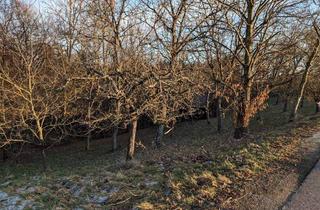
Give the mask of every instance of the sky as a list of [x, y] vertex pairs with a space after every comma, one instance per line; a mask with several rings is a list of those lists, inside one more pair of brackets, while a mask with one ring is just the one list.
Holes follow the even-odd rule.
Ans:
[[[57, 0], [22, 0], [22, 1], [32, 5], [36, 8], [43, 13], [44, 12], [45, 12], [47, 7], [49, 6], [47, 5], [53, 5], [50, 3], [52, 3]], [[311, 5], [310, 6], [311, 9], [316, 9], [314, 10], [318, 9], [319, 6], [314, 4], [314, 1], [310, 1]], [[315, 2], [319, 1], [319, 5], [320, 4], [320, 0], [316, 0]]]
[[34, 8], [40, 12], [41, 12], [44, 16], [47, 10], [48, 6], [49, 5], [54, 1], [56, 0], [21, 0], [24, 2], [28, 4], [31, 4], [33, 7]]
[[33, 5], [36, 7], [40, 9], [42, 9], [50, 2], [55, 0], [23, 0], [23, 2], [27, 2], [25, 3]]

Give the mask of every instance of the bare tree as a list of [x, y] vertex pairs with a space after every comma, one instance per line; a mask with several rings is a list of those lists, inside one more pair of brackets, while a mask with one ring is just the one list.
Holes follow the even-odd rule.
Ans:
[[294, 106], [290, 115], [290, 121], [294, 121], [297, 115], [298, 110], [305, 91], [306, 86], [308, 81], [309, 75], [311, 71], [314, 59], [315, 59], [319, 51], [320, 45], [320, 31], [318, 27], [314, 21], [313, 28], [314, 26], [315, 36], [315, 43], [312, 44], [313, 47], [311, 53], [307, 55], [305, 67], [300, 84], [298, 89], [298, 93]]
[[305, 93], [308, 98], [314, 102], [315, 106], [315, 113], [319, 113], [320, 111], [320, 84], [318, 80], [319, 76], [319, 71], [314, 71], [316, 72], [311, 72], [311, 75], [309, 76], [309, 80], [307, 84]]
[[[236, 102], [234, 107], [235, 113], [234, 121], [235, 127], [234, 138], [240, 138], [247, 133], [250, 120], [258, 111], [264, 108], [269, 92], [269, 82], [265, 81], [262, 76], [265, 75], [266, 69], [266, 58], [274, 53], [273, 49], [277, 43], [276, 40], [283, 34], [279, 26], [286, 23], [285, 19], [294, 17], [293, 11], [298, 12], [292, 8], [299, 6], [302, 1], [248, 1], [219, 1], [214, 3], [209, 2], [213, 7], [217, 7], [225, 11], [223, 19], [221, 21], [224, 28], [231, 33], [231, 37], [235, 37], [235, 44], [230, 48], [228, 44], [229, 40], [222, 43], [218, 40], [214, 40], [226, 49], [234, 56], [241, 68], [235, 70], [235, 78], [232, 82], [231, 86], [233, 86], [236, 94]], [[240, 46], [241, 52], [237, 54], [232, 52]], [[259, 86], [259, 90], [254, 88]], [[255, 83], [260, 83], [259, 85]]]
[[[199, 7], [201, 7], [201, 2], [192, 0], [166, 1], [161, 0], [155, 1], [147, 1], [143, 0], [141, 1], [146, 8], [146, 16], [144, 21], [151, 30], [150, 41], [150, 45], [155, 51], [156, 62], [155, 73], [159, 83], [155, 86], [158, 97], [158, 104], [152, 112], [154, 122], [158, 125], [157, 133], [154, 141], [156, 146], [160, 146], [164, 133], [164, 129], [166, 125], [172, 124], [176, 119], [179, 114], [179, 110], [184, 109], [186, 113], [189, 112], [192, 105], [192, 90], [187, 91], [185, 85], [189, 83], [189, 87], [193, 86], [190, 82], [190, 75], [185, 77], [183, 70], [188, 62], [188, 51], [192, 43], [198, 40], [201, 36], [198, 29], [202, 26], [208, 15], [198, 12]], [[179, 109], [178, 100], [181, 102]], [[180, 90], [176, 87], [180, 85]], [[189, 101], [189, 104], [184, 102]]]
[[[54, 40], [63, 52], [66, 58], [62, 63], [62, 70], [65, 76], [63, 77], [68, 78], [72, 70], [72, 66], [75, 64], [74, 61], [75, 56], [74, 55], [77, 49], [77, 45], [79, 44], [79, 39], [83, 30], [84, 22], [85, 1], [83, 0], [58, 0], [51, 2], [47, 5], [51, 14], [50, 18], [52, 18], [54, 22], [55, 34]], [[67, 115], [68, 109], [68, 100], [69, 96], [67, 94], [68, 90], [64, 89], [64, 114]]]
[[1, 122], [2, 138], [7, 140], [0, 146], [16, 142], [26, 142], [41, 146], [44, 163], [46, 169], [45, 156], [46, 145], [61, 141], [62, 135], [55, 138], [52, 135], [59, 122], [58, 119], [61, 115], [61, 97], [59, 90], [61, 85], [61, 76], [60, 72], [55, 71], [54, 63], [60, 62], [56, 59], [54, 50], [47, 41], [47, 29], [40, 23], [39, 18], [28, 6], [19, 2], [13, 2], [11, 5], [12, 19], [9, 25], [10, 31], [4, 35], [4, 39], [7, 43], [5, 49], [2, 53], [6, 58], [6, 63], [0, 66], [0, 80], [2, 85], [3, 98], [6, 109]]

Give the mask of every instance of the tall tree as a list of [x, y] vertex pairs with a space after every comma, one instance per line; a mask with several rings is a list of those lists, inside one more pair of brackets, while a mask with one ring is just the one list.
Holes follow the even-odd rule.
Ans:
[[314, 22], [313, 27], [315, 32], [313, 36], [315, 36], [315, 42], [310, 45], [310, 46], [314, 46], [310, 49], [312, 49], [311, 53], [309, 53], [306, 57], [306, 61], [305, 68], [303, 72], [302, 77], [298, 90], [298, 94], [294, 104], [294, 107], [291, 112], [289, 121], [294, 121], [297, 116], [297, 113], [301, 102], [304, 95], [305, 89], [308, 82], [309, 76], [312, 69], [312, 66], [315, 59], [319, 52], [320, 44], [320, 30], [318, 26], [317, 27], [316, 22]]
[[[187, 52], [190, 50], [190, 44], [200, 39], [201, 35], [198, 29], [202, 26], [208, 15], [198, 11], [201, 6], [201, 2], [194, 0], [171, 0], [167, 1], [161, 0], [153, 1], [145, 0], [141, 0], [147, 11], [145, 17], [144, 21], [151, 30], [150, 41], [150, 46], [157, 52], [156, 59], [158, 67], [155, 68], [158, 79], [158, 84], [155, 86], [158, 97], [158, 105], [152, 112], [152, 117], [154, 121], [158, 126], [157, 132], [154, 141], [156, 146], [160, 146], [164, 133], [165, 126], [175, 121], [179, 114], [179, 110], [183, 109], [186, 111], [191, 109], [186, 105], [186, 101], [192, 101], [192, 94], [196, 91], [190, 89], [191, 83], [187, 84], [190, 80], [190, 75], [185, 77], [183, 68], [187, 68], [188, 58]], [[191, 102], [188, 104], [192, 106]]]
[[[234, 47], [240, 46], [241, 52], [237, 54], [232, 53], [234, 50], [230, 48], [228, 44], [229, 40], [223, 43], [215, 41], [227, 49], [235, 58], [242, 68], [235, 69], [238, 79], [233, 80], [232, 85], [236, 93], [236, 102], [234, 108], [235, 113], [234, 120], [235, 129], [234, 138], [242, 138], [248, 131], [249, 124], [251, 119], [259, 110], [263, 109], [269, 93], [269, 88], [270, 82], [263, 79], [263, 76], [266, 75], [266, 64], [267, 58], [274, 54], [273, 48], [278, 44], [277, 39], [282, 36], [288, 19], [293, 17], [295, 13], [299, 11], [299, 7], [303, 1], [294, 1], [290, 0], [280, 1], [256, 0], [234, 1], [228, 1], [220, 0], [213, 3], [209, 1], [209, 4], [214, 4], [214, 7], [218, 7], [225, 11], [224, 17], [221, 21], [226, 30], [232, 33], [236, 40]], [[259, 86], [259, 89], [253, 88]]]

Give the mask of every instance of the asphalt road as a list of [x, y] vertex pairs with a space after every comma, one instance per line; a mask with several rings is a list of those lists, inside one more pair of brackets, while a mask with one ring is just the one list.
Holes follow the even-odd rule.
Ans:
[[283, 207], [283, 210], [320, 210], [320, 160], [315, 166], [297, 191], [291, 198], [287, 204]]

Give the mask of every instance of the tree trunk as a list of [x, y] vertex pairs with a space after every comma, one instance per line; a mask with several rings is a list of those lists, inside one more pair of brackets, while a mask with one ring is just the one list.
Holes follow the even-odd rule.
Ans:
[[314, 104], [316, 104], [316, 108], [315, 113], [319, 113], [320, 111], [320, 101], [319, 101]]
[[234, 136], [235, 139], [240, 139], [245, 136], [248, 132], [248, 126], [245, 122], [245, 118], [244, 113], [238, 113], [237, 116], [238, 114], [236, 121], [237, 126], [235, 127]]
[[138, 120], [137, 119], [133, 119], [130, 126], [130, 135], [128, 144], [127, 155], [127, 161], [130, 160], [132, 160], [134, 156], [135, 150], [135, 145], [137, 129]]
[[210, 93], [208, 93], [206, 99], [206, 116], [207, 124], [210, 124]]
[[2, 151], [2, 161], [5, 162], [8, 158], [7, 152], [5, 148], [3, 148]]
[[289, 99], [288, 98], [290, 97], [286, 96], [285, 99], [283, 109], [284, 114], [286, 111], [287, 113], [288, 107], [288, 103]]
[[303, 108], [304, 106], [305, 97], [303, 96], [300, 103], [300, 108]]
[[249, 123], [248, 114], [247, 112], [249, 111], [248, 107], [250, 106], [251, 100], [252, 83], [251, 79], [248, 79], [252, 76], [249, 76], [244, 83], [245, 88], [245, 92], [241, 98], [240, 100], [239, 109], [237, 110], [236, 117], [235, 129], [234, 134], [234, 138], [236, 139], [240, 139], [245, 136], [248, 132]]
[[88, 129], [88, 133], [86, 143], [86, 150], [88, 151], [90, 150], [90, 146], [92, 134], [92, 122], [91, 120], [92, 116], [92, 112], [91, 108], [92, 110], [93, 101], [92, 96], [93, 86], [93, 82], [91, 82], [91, 85], [88, 97], [89, 99], [87, 114]]
[[166, 120], [167, 112], [167, 108], [165, 102], [162, 108], [162, 120], [163, 122], [160, 124], [158, 126], [155, 139], [155, 143], [154, 141], [156, 147], [160, 147], [161, 145], [164, 134], [164, 130], [165, 126], [164, 122]]
[[[118, 139], [119, 126], [118, 122], [119, 123], [118, 121], [113, 130], [112, 140], [113, 139], [112, 151], [114, 152], [115, 151], [118, 149], [118, 141], [117, 143]], [[120, 100], [117, 100], [116, 105], [116, 113], [117, 117], [119, 117], [121, 113], [120, 114], [121, 110], [121, 105]]]
[[162, 124], [158, 125], [158, 126], [155, 139], [155, 145], [158, 149], [161, 145], [161, 144], [164, 134], [164, 126], [165, 128], [164, 124]]
[[[287, 87], [284, 101], [283, 112], [284, 113], [288, 111], [289, 103], [290, 105], [290, 101], [291, 97], [290, 99], [291, 92], [290, 92], [292, 88], [293, 83], [293, 79], [292, 81], [291, 79]], [[294, 75], [298, 67], [299, 63], [300, 62], [294, 62], [294, 68], [292, 74], [293, 75]]]
[[113, 138], [112, 151], [114, 152], [118, 149], [117, 140], [118, 135], [119, 127], [116, 125], [113, 130], [112, 140]]
[[251, 102], [252, 87], [253, 61], [253, 38], [254, 16], [253, 18], [254, 11], [254, 7], [255, 1], [247, 1], [247, 14], [246, 29], [244, 41], [245, 45], [244, 62], [243, 67], [242, 84], [244, 91], [240, 96], [239, 107], [237, 111], [236, 122], [234, 134], [234, 138], [239, 139], [243, 137], [248, 131], [249, 122], [248, 115], [249, 107]]
[[89, 130], [87, 135], [86, 142], [85, 150], [88, 151], [90, 150], [91, 134], [91, 128], [92, 130], [91, 126], [92, 128], [91, 123], [91, 109], [89, 105], [88, 112], [88, 122], [89, 120], [88, 125], [88, 130]]
[[44, 133], [43, 128], [39, 119], [37, 117], [36, 122], [36, 123], [38, 134], [38, 138], [42, 144], [44, 141]]
[[276, 96], [276, 101], [274, 105], [278, 105], [279, 103], [279, 99], [280, 97], [278, 93]]
[[312, 63], [314, 59], [317, 54], [319, 47], [320, 43], [319, 38], [318, 38], [316, 43], [310, 56], [307, 61], [305, 71], [304, 71], [302, 79], [298, 89], [299, 93], [296, 99], [295, 105], [290, 115], [289, 121], [294, 121], [296, 118], [299, 107], [300, 104], [303, 97], [306, 85], [308, 81], [308, 78], [312, 64]]
[[[5, 103], [4, 99], [2, 99], [1, 100], [1, 110], [3, 110], [2, 114], [1, 118], [2, 116], [2, 121], [5, 122], [6, 122], [6, 116], [5, 107]], [[2, 79], [1, 84], [1, 90], [2, 94], [1, 92], [2, 98], [3, 98], [4, 94], [3, 91], [4, 93], [4, 82]]]
[[90, 150], [91, 134], [91, 128], [88, 129], [90, 129], [86, 139], [86, 145], [85, 150], [88, 151]]
[[217, 98], [217, 112], [216, 110], [217, 116], [217, 131], [220, 133], [222, 129], [222, 122], [221, 107], [221, 98], [219, 95]]
[[48, 168], [47, 161], [47, 157], [45, 151], [45, 149], [42, 149], [41, 153], [42, 161], [43, 171], [46, 172]]

